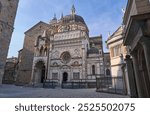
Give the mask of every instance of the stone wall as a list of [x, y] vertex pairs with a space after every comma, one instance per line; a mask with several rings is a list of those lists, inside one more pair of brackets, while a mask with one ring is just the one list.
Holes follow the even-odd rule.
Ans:
[[12, 34], [14, 27], [13, 28], [15, 19], [19, 0], [10, 0], [12, 1], [5, 0], [1, 0], [0, 3], [0, 42], [1, 40], [0, 45], [0, 85], [2, 82], [2, 80], [4, 72], [4, 67], [5, 65], [8, 52], [11, 39]]
[[128, 2], [125, 14], [124, 19], [123, 20], [125, 21], [123, 21], [126, 26], [128, 26], [128, 24], [130, 20], [131, 16], [136, 16], [134, 15], [149, 13], [150, 11], [150, 1], [148, 0], [128, 0]]
[[32, 67], [34, 55], [35, 47], [34, 49], [35, 42], [39, 35], [43, 34], [44, 30], [47, 30], [47, 27], [45, 23], [39, 22], [41, 23], [39, 23], [32, 28], [28, 30], [30, 31], [25, 32], [24, 46], [23, 47], [21, 55], [20, 64], [16, 81], [16, 85], [22, 85], [29, 84], [31, 79], [32, 69]]
[[136, 5], [138, 13], [139, 14], [149, 13], [150, 11], [150, 1], [148, 0], [134, 0], [136, 1]]
[[10, 58], [9, 57], [6, 61], [5, 69], [3, 78], [2, 83], [5, 84], [14, 84], [15, 83], [17, 70], [18, 59], [14, 57]]

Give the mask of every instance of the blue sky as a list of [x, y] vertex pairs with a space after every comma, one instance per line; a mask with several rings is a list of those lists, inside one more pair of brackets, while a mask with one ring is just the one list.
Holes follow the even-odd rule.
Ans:
[[121, 25], [123, 13], [122, 13], [121, 9], [126, 7], [127, 0], [19, 0], [19, 5], [15, 22], [15, 27], [12, 38], [9, 50], [8, 57], [17, 56], [18, 56], [18, 51], [23, 48], [24, 36], [24, 32], [31, 28], [33, 26], [40, 21], [43, 21], [47, 23], [53, 18], [55, 12], [58, 20], [63, 12], [64, 16], [70, 14], [72, 4], [74, 3], [76, 9], [76, 13], [84, 18], [85, 21], [88, 27], [90, 32], [90, 36], [97, 36], [101, 34], [102, 34], [103, 38], [104, 46], [104, 51], [107, 51], [105, 42], [107, 39], [109, 31], [111, 34]]

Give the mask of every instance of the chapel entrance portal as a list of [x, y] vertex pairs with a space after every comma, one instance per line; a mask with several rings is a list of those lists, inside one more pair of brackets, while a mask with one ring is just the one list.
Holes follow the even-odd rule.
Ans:
[[68, 74], [69, 73], [65, 72], [63, 74], [63, 80], [61, 81], [66, 82], [67, 82], [68, 78]]
[[45, 78], [45, 65], [43, 61], [39, 61], [38, 63], [37, 61], [35, 68], [36, 68], [35, 73], [34, 72], [35, 78], [34, 79], [36, 83], [43, 83]]

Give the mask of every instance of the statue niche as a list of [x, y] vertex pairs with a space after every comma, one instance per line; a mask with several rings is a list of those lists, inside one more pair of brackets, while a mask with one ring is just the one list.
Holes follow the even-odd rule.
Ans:
[[39, 36], [38, 37], [35, 43], [35, 56], [39, 57], [37, 56], [42, 57], [48, 56], [48, 52], [50, 41], [47, 36], [46, 33], [46, 32], [45, 30], [42, 36], [41, 35]]

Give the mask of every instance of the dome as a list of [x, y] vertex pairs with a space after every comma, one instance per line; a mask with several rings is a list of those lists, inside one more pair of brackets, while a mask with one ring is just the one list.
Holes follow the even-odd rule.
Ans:
[[99, 50], [97, 48], [93, 47], [88, 50], [88, 54], [99, 54]]
[[68, 15], [64, 17], [63, 16], [63, 20], [62, 18], [63, 22], [67, 23], [74, 22], [79, 22], [86, 25], [85, 21], [84, 20], [81, 16], [74, 14], [75, 15], [70, 14], [72, 15]]
[[86, 25], [86, 24], [84, 20], [81, 16], [77, 15], [76, 14], [76, 10], [74, 5], [73, 3], [71, 10], [71, 14], [64, 17], [62, 17], [62, 21], [65, 23], [76, 22], [78, 23], [79, 22], [85, 25]]

